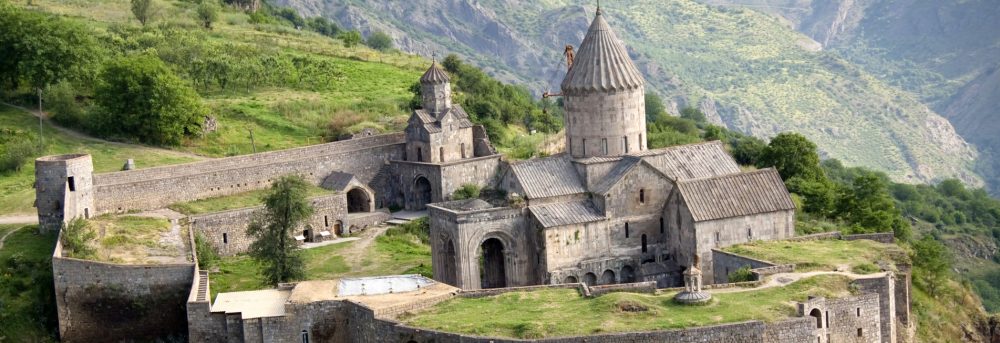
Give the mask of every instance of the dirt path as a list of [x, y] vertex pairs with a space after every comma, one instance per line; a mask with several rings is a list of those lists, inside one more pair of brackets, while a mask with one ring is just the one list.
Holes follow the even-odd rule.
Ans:
[[345, 262], [355, 270], [361, 268], [361, 264], [365, 254], [371, 247], [375, 239], [389, 229], [389, 225], [383, 225], [381, 226], [373, 227], [362, 231], [360, 239], [355, 241], [339, 253], [340, 255], [345, 256]]
[[38, 224], [38, 219], [37, 215], [10, 215], [8, 216], [0, 216], [0, 224]]
[[13, 234], [13, 233], [22, 229], [24, 229], [24, 227], [20, 227], [12, 230], [8, 232], [1, 237], [0, 238], [0, 249], [2, 249], [4, 245], [4, 243], [7, 238], [8, 237]]
[[748, 288], [735, 287], [731, 288], [715, 289], [705, 290], [706, 292], [714, 294], [754, 291], [776, 287], [782, 287], [805, 278], [822, 275], [838, 275], [845, 276], [853, 280], [871, 278], [884, 277], [886, 273], [862, 274], [857, 274], [852, 272], [836, 271], [812, 271], [814, 272], [794, 273], [780, 273], [769, 276], [764, 283], [756, 287]]
[[[50, 127], [54, 128], [60, 132], [74, 138], [121, 147], [153, 150], [159, 152], [175, 156], [193, 158], [201, 160], [206, 157], [195, 154], [186, 152], [128, 143], [109, 141], [98, 138], [67, 128], [56, 125], [50, 122]], [[4, 102], [0, 102], [0, 104], [26, 112], [37, 118], [40, 117], [47, 120], [48, 116], [40, 113], [39, 111]]]

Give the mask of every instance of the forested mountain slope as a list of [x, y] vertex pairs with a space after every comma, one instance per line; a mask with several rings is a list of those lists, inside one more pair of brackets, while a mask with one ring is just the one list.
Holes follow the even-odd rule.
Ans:
[[[861, 165], [884, 171], [900, 182], [926, 182], [953, 176], [976, 185], [982, 181], [972, 172], [975, 153], [947, 121], [923, 104], [920, 99], [877, 78], [837, 54], [820, 49], [819, 43], [789, 28], [788, 22], [760, 12], [707, 5], [689, 0], [663, 2], [646, 0], [604, 3], [606, 15], [648, 80], [648, 87], [667, 99], [673, 112], [688, 105], [699, 107], [712, 119], [737, 130], [764, 137], [788, 130], [802, 133], [817, 142], [825, 155], [843, 160], [847, 165]], [[307, 15], [322, 15], [363, 32], [388, 31], [401, 49], [425, 55], [455, 52], [499, 78], [529, 84], [534, 91], [556, 90], [564, 72], [561, 55], [565, 44], [578, 44], [595, 10], [591, 4], [582, 5], [577, 1], [428, 0], [417, 3], [373, 1], [277, 0], [275, 4], [292, 6]]]

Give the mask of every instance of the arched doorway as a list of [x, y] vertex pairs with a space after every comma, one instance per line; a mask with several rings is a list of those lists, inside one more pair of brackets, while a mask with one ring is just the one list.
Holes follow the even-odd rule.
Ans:
[[426, 209], [426, 205], [431, 202], [432, 195], [431, 185], [427, 178], [420, 176], [415, 181], [413, 189], [413, 210], [422, 210]]
[[625, 266], [621, 269], [620, 274], [621, 282], [624, 283], [631, 283], [636, 282], [634, 270], [632, 266]]
[[616, 282], [615, 277], [615, 272], [611, 270], [606, 270], [601, 274], [600, 284], [604, 285], [613, 284]]
[[563, 283], [567, 284], [572, 283], [577, 283], [578, 281], [578, 279], [574, 276], [570, 275], [572, 276], [568, 276], [564, 279]]
[[593, 273], [587, 272], [583, 277], [583, 278], [582, 282], [589, 286], [593, 286], [597, 284], [597, 278], [595, 274]]
[[372, 212], [371, 203], [371, 198], [365, 190], [361, 188], [353, 188], [347, 192], [348, 213], [365, 212]]
[[816, 327], [819, 328], [823, 328], [822, 314], [820, 310], [818, 309], [814, 309], [808, 314], [816, 319]]
[[481, 288], [501, 288], [507, 286], [506, 277], [504, 247], [502, 242], [496, 238], [490, 238], [483, 242], [481, 246], [480, 264]]
[[441, 267], [441, 274], [444, 280], [439, 280], [445, 283], [452, 285], [456, 285], [457, 274], [456, 265], [456, 252], [453, 241], [449, 239], [445, 244], [445, 253], [443, 257], [443, 263]]

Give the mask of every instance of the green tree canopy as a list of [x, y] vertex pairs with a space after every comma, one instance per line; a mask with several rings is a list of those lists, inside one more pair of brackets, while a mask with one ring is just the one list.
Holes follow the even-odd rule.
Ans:
[[646, 119], [647, 123], [656, 121], [662, 117], [667, 115], [666, 110], [661, 97], [654, 92], [647, 92], [645, 95], [645, 111]]
[[366, 43], [370, 48], [375, 49], [381, 51], [387, 51], [393, 49], [393, 41], [391, 37], [387, 34], [381, 31], [375, 31], [367, 39]]
[[761, 154], [757, 166], [762, 168], [769, 167], [775, 167], [783, 179], [787, 180], [791, 178], [796, 177], [811, 181], [825, 179], [820, 163], [817, 146], [805, 137], [797, 133], [786, 132], [775, 136]]
[[345, 47], [351, 48], [357, 45], [362, 41], [362, 37], [360, 32], [356, 30], [352, 30], [348, 31], [344, 31], [337, 36], [343, 41]]
[[337, 24], [324, 17], [315, 17], [308, 20], [307, 26], [312, 30], [323, 35], [330, 37], [336, 37], [340, 33], [340, 29]]
[[100, 108], [94, 115], [99, 133], [104, 135], [134, 138], [146, 143], [157, 144], [178, 144], [184, 135], [194, 135], [200, 132], [200, 124], [206, 112], [197, 93], [191, 88], [189, 84], [178, 77], [157, 57], [149, 55], [137, 55], [117, 59], [108, 63], [102, 72], [95, 93], [95, 101]]
[[95, 65], [99, 62], [101, 54], [91, 31], [79, 24], [53, 16], [23, 10], [12, 5], [8, 2], [0, 2], [0, 60], [0, 85], [15, 88], [24, 80], [35, 88], [42, 88], [63, 80], [86, 82], [92, 81], [95, 74]]
[[930, 235], [925, 235], [923, 238], [913, 243], [913, 252], [911, 253], [914, 269], [914, 279], [923, 289], [927, 289], [932, 295], [936, 295], [937, 291], [943, 286], [943, 283], [948, 281], [948, 271], [951, 264], [951, 256], [946, 246], [935, 239]]
[[131, 0], [131, 11], [138, 21], [144, 26], [150, 21], [157, 11], [157, 7], [154, 0]]
[[844, 219], [858, 227], [863, 232], [893, 232], [894, 225], [899, 217], [899, 213], [891, 196], [888, 191], [887, 181], [875, 173], [865, 173], [854, 180], [852, 186], [843, 190], [837, 203], [837, 214]]
[[276, 181], [272, 186], [269, 193], [264, 197], [264, 211], [250, 223], [247, 229], [247, 233], [254, 238], [254, 242], [250, 245], [249, 254], [262, 265], [262, 273], [265, 281], [269, 284], [275, 284], [304, 278], [304, 262], [297, 244], [293, 236], [294, 231], [313, 213], [313, 209], [306, 197], [308, 186], [303, 178], [299, 176], [286, 176]]
[[212, 24], [218, 20], [219, 13], [219, 9], [217, 5], [211, 0], [204, 0], [197, 8], [197, 16], [199, 20], [203, 23], [204, 28], [211, 30], [212, 28]]

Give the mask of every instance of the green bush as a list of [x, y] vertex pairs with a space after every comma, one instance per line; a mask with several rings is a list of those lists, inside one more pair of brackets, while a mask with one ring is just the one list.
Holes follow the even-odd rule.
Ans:
[[430, 231], [428, 218], [424, 217], [409, 222], [405, 224], [393, 227], [386, 231], [385, 236], [413, 235], [419, 239], [423, 244], [429, 244], [430, 241], [429, 232]]
[[68, 82], [64, 81], [49, 87], [43, 94], [43, 106], [50, 114], [52, 120], [64, 126], [71, 127], [81, 127], [85, 121], [84, 116], [85, 112], [82, 105], [76, 101], [77, 92], [74, 86]]
[[77, 218], [72, 220], [63, 226], [61, 231], [61, 241], [65, 256], [82, 259], [88, 259], [93, 257], [97, 251], [87, 243], [96, 237], [96, 233], [89, 229], [88, 223], [83, 219]]
[[728, 278], [729, 282], [733, 283], [740, 282], [754, 281], [754, 277], [751, 271], [749, 266], [744, 266], [729, 273]]
[[195, 233], [195, 248], [198, 259], [199, 268], [204, 269], [208, 269], [215, 265], [220, 259], [218, 253], [204, 237], [201, 233]]
[[393, 49], [393, 42], [391, 37], [387, 34], [381, 31], [375, 31], [368, 37], [366, 41], [366, 45], [373, 49], [381, 51], [387, 51]]
[[473, 184], [463, 184], [460, 188], [455, 190], [452, 197], [455, 200], [474, 199], [480, 197], [480, 186]]

